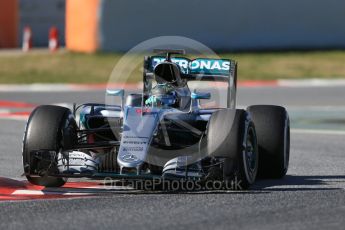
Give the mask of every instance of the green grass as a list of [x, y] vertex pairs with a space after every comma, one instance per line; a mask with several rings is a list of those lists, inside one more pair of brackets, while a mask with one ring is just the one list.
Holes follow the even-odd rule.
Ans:
[[29, 54], [0, 56], [0, 83], [98, 83], [107, 81], [114, 65], [119, 58], [119, 55], [112, 55], [98, 54], [92, 55], [88, 54], [68, 53], [58, 53], [54, 54], [46, 53], [27, 53]]
[[[85, 54], [64, 52], [52, 54], [43, 52], [12, 55], [2, 55], [0, 51], [0, 84], [11, 83], [104, 83], [108, 81], [114, 67], [123, 55], [119, 54], [106, 54], [102, 53], [92, 54]], [[313, 52], [280, 52], [220, 54], [221, 57], [234, 59], [239, 62], [238, 76], [240, 80], [262, 80], [285, 79], [318, 78], [340, 78], [345, 77], [345, 51], [317, 51]], [[134, 58], [137, 65], [135, 69], [131, 74], [130, 82], [141, 80], [141, 62], [144, 58], [139, 56]], [[122, 74], [117, 81], [121, 81], [127, 77]], [[124, 72], [129, 71], [129, 67], [125, 67]]]

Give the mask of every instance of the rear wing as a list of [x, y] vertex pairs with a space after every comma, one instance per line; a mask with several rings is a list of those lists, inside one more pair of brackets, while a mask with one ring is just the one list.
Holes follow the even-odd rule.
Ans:
[[[171, 57], [171, 61], [179, 66], [181, 71], [181, 78], [190, 81], [207, 81], [224, 82], [228, 83], [228, 90], [227, 88], [228, 97], [227, 108], [234, 108], [236, 99], [237, 77], [237, 64], [235, 61], [227, 59], [198, 58], [194, 59], [190, 59], [183, 57]], [[150, 91], [152, 86], [153, 72], [155, 66], [162, 62], [166, 61], [166, 57], [162, 56], [146, 56], [144, 62], [144, 74], [143, 78], [144, 86], [144, 94], [146, 94]]]
[[[179, 66], [181, 71], [181, 77], [188, 80], [197, 80], [201, 81], [205, 80], [210, 81], [224, 81], [228, 82], [229, 78], [236, 77], [232, 73], [237, 62], [227, 59], [220, 59], [202, 58], [190, 59], [183, 57], [172, 57], [170, 60]], [[148, 73], [152, 73], [156, 65], [166, 60], [165, 56], [150, 56], [152, 57], [147, 57], [146, 62], [146, 68]]]

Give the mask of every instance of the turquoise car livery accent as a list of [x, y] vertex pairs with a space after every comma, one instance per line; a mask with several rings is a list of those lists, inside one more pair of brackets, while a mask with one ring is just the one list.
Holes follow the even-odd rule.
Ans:
[[[199, 75], [199, 74], [206, 75], [229, 75], [231, 64], [230, 60], [224, 59], [219, 59], [199, 58], [191, 60], [186, 58], [180, 57], [173, 57], [175, 58], [171, 58], [171, 61], [175, 63], [180, 67], [181, 71], [182, 74], [186, 74]], [[156, 56], [151, 58], [151, 62], [150, 69], [152, 72], [156, 65], [160, 63], [165, 61], [165, 57]]]

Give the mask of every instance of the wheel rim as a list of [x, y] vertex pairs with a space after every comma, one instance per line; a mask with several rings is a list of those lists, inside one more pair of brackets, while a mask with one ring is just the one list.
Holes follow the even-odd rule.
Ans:
[[243, 159], [244, 166], [246, 177], [249, 183], [253, 183], [255, 180], [257, 172], [258, 166], [258, 159], [257, 142], [254, 128], [251, 125], [247, 130], [244, 144]]

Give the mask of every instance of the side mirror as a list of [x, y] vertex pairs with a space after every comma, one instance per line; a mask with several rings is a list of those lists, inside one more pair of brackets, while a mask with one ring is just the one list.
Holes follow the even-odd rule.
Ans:
[[118, 89], [120, 90], [106, 90], [106, 94], [110, 96], [120, 96], [121, 98], [121, 109], [124, 110], [124, 90], [122, 89]]
[[120, 90], [108, 90], [106, 91], [107, 95], [112, 96], [124, 96], [124, 90], [122, 89], [118, 89]]
[[209, 99], [211, 98], [211, 94], [209, 93], [200, 93], [192, 92], [191, 97], [193, 99]]

